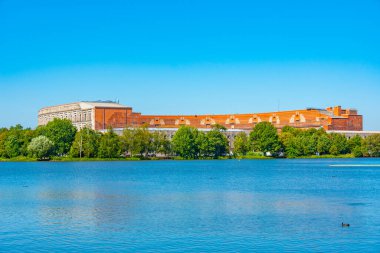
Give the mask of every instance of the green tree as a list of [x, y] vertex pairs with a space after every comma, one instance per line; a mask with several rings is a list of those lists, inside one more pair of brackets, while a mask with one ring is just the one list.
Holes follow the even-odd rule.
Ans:
[[380, 134], [373, 134], [375, 135], [371, 135], [363, 139], [363, 152], [365, 156], [374, 157], [380, 157]]
[[98, 149], [101, 136], [99, 133], [89, 128], [84, 128], [82, 129], [76, 133], [75, 138], [70, 150], [70, 155], [73, 157], [81, 157], [92, 158], [97, 156]]
[[283, 148], [283, 150], [288, 158], [293, 158], [299, 155], [298, 146], [296, 145], [295, 144], [296, 139], [295, 139], [298, 133], [295, 128], [288, 126], [284, 126], [286, 127], [283, 127], [281, 132], [279, 135], [279, 139]]
[[157, 155], [157, 153], [163, 154], [166, 156], [168, 156], [171, 152], [171, 143], [165, 133], [159, 131], [155, 131], [152, 135], [152, 140], [151, 144], [152, 148], [151, 149], [154, 154]]
[[10, 158], [20, 156], [27, 156], [27, 149], [28, 145], [33, 137], [33, 131], [29, 129], [24, 129], [21, 125], [17, 125], [10, 128], [9, 130], [3, 129], [0, 138], [0, 152], [2, 157]]
[[220, 124], [214, 124], [213, 126], [212, 124], [212, 129], [220, 131], [225, 131], [228, 129], [226, 127]]
[[293, 135], [289, 133], [285, 133], [282, 139], [286, 136], [287, 138], [287, 140], [283, 142], [284, 147], [286, 155], [289, 158], [293, 158], [298, 157], [304, 155], [303, 142], [302, 135]]
[[6, 139], [4, 143], [5, 157], [7, 158], [11, 158], [16, 157], [21, 155], [20, 148], [21, 150], [21, 145], [17, 136], [10, 134]]
[[134, 147], [133, 153], [142, 155], [143, 156], [147, 157], [152, 148], [151, 141], [152, 143], [152, 136], [150, 132], [148, 131], [147, 127], [140, 127], [135, 129], [134, 130], [134, 140], [133, 138], [134, 143], [133, 147]]
[[121, 153], [121, 142], [119, 136], [114, 132], [112, 128], [109, 128], [106, 133], [105, 133], [101, 136], [100, 141], [98, 153], [98, 157], [103, 158], [116, 158], [120, 157]]
[[318, 152], [319, 153], [328, 153], [330, 148], [330, 143], [331, 141], [324, 129], [310, 129], [306, 130], [296, 129], [292, 127], [287, 126], [282, 129], [280, 136], [281, 143], [285, 150], [286, 156], [292, 158], [302, 156], [307, 156], [314, 155]]
[[226, 131], [222, 128], [216, 127], [211, 130], [205, 134], [201, 133], [198, 134], [198, 141], [200, 148], [200, 154], [204, 157], [212, 157], [216, 159], [218, 157], [226, 155], [226, 154], [228, 150], [228, 140], [226, 136], [221, 132]]
[[38, 127], [34, 130], [34, 134], [37, 136], [43, 135], [46, 136], [46, 125], [39, 125], [41, 126], [36, 126]]
[[189, 126], [181, 126], [176, 132], [173, 137], [172, 140], [173, 151], [178, 155], [181, 157], [188, 159], [194, 159], [198, 157], [199, 153], [199, 144], [197, 140], [199, 132], [197, 129]]
[[362, 157], [363, 155], [362, 149], [362, 145], [363, 139], [358, 135], [353, 136], [355, 137], [350, 138], [347, 142], [348, 147], [350, 152], [356, 157]]
[[116, 158], [120, 157], [121, 153], [121, 149], [122, 145], [121, 144], [120, 137], [116, 134], [112, 128], [109, 128], [106, 133], [102, 134], [100, 141], [98, 152], [98, 157], [103, 158]]
[[133, 156], [137, 155], [144, 156], [148, 156], [149, 152], [152, 151], [153, 146], [152, 143], [152, 138], [153, 138], [152, 134], [148, 131], [147, 127], [143, 126], [145, 127], [140, 127], [133, 129], [125, 129], [123, 132], [122, 138], [124, 149], [124, 150], [128, 152]]
[[299, 153], [297, 149], [294, 149], [298, 146], [294, 145], [295, 141], [295, 134], [292, 127], [288, 126], [285, 126], [282, 130], [279, 136], [279, 141], [280, 139], [281, 144], [284, 148], [285, 153], [287, 157], [292, 158], [293, 158], [299, 155]]
[[125, 128], [123, 131], [122, 135], [120, 139], [121, 139], [122, 147], [122, 151], [126, 152], [127, 154], [128, 152], [132, 155], [131, 149], [132, 150], [133, 148], [133, 144], [134, 132], [132, 128]]
[[318, 153], [322, 155], [324, 154], [328, 154], [330, 150], [332, 143], [332, 142], [328, 135], [326, 134], [319, 136], [317, 143], [317, 149]]
[[300, 140], [300, 144], [302, 149], [302, 155], [307, 156], [311, 155], [315, 155], [317, 152], [317, 146], [318, 138], [315, 132], [311, 132], [305, 131], [301, 136]]
[[28, 154], [28, 147], [32, 139], [38, 136], [39, 135], [36, 135], [35, 131], [30, 129], [31, 128], [27, 128], [22, 131], [21, 144], [22, 142], [21, 149], [21, 154], [25, 156], [29, 155]]
[[296, 136], [302, 132], [302, 130], [300, 129], [298, 129], [294, 127], [289, 126], [285, 126], [281, 129], [281, 133], [288, 133], [294, 136]]
[[332, 145], [330, 148], [329, 153], [333, 155], [335, 155], [335, 156], [340, 154], [338, 147], [336, 145]]
[[212, 152], [211, 149], [209, 141], [209, 138], [207, 137], [205, 132], [201, 132], [200, 130], [197, 134], [195, 144], [196, 142], [196, 147], [198, 147], [199, 151], [198, 156], [203, 157], [209, 157], [211, 152]]
[[331, 141], [330, 154], [335, 155], [343, 154], [347, 154], [349, 151], [349, 150], [346, 137], [344, 135], [335, 133], [331, 133], [333, 134], [330, 134]]
[[363, 157], [363, 154], [362, 147], [356, 146], [358, 147], [354, 147], [351, 152], [354, 156], [355, 157]]
[[254, 127], [249, 136], [250, 144], [254, 151], [258, 151], [262, 152], [266, 155], [266, 152], [270, 152], [272, 155], [277, 153], [281, 148], [281, 143], [278, 135], [277, 130], [271, 123], [267, 122], [260, 122]]
[[40, 160], [45, 159], [50, 159], [50, 157], [53, 151], [54, 147], [54, 146], [53, 142], [49, 140], [46, 136], [40, 136], [33, 138], [29, 145], [27, 149], [30, 156], [35, 157]]
[[290, 145], [286, 148], [287, 156], [290, 157], [297, 157], [304, 156], [303, 139], [302, 135], [298, 135], [296, 136], [295, 136], [289, 144]]
[[279, 135], [279, 139], [281, 143], [284, 147], [288, 146], [289, 142], [296, 136], [291, 132], [287, 131], [282, 131]]
[[5, 142], [8, 136], [8, 129], [6, 128], [0, 128], [0, 157], [6, 157]]
[[41, 133], [47, 137], [53, 142], [55, 146], [54, 151], [55, 154], [60, 156], [65, 155], [69, 152], [75, 137], [77, 130], [73, 125], [71, 121], [67, 119], [55, 119], [48, 123], [45, 127], [40, 129]]
[[246, 155], [250, 148], [249, 146], [249, 142], [247, 134], [244, 132], [240, 132], [235, 136], [234, 141], [234, 152], [235, 154], [240, 156], [242, 155]]

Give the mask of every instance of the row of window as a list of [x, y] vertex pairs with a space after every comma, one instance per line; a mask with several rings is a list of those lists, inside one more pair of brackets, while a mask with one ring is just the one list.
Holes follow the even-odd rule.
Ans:
[[[156, 126], [163, 125], [191, 125], [190, 120], [173, 120], [167, 119], [165, 120], [162, 119], [158, 120], [152, 120], [149, 122], [151, 126], [152, 125]], [[229, 119], [224, 123], [227, 125], [237, 125], [242, 124], [239, 119], [229, 120]], [[276, 124], [280, 124], [280, 120], [279, 117], [272, 117], [267, 121]], [[292, 124], [297, 123], [306, 123], [306, 120], [302, 121], [297, 118], [288, 122]], [[200, 121], [199, 124], [202, 125], [206, 125], [206, 126], [215, 124], [214, 120], [211, 124], [211, 121]], [[253, 120], [248, 122], [248, 124], [255, 124], [261, 122], [261, 118], [257, 120]], [[146, 123], [144, 120], [143, 124]]]
[[39, 119], [41, 123], [46, 123], [54, 119], [54, 118], [67, 119], [71, 120], [73, 122], [82, 122], [91, 121], [92, 113], [91, 109], [86, 111], [80, 111], [64, 112], [48, 114], [39, 116]]

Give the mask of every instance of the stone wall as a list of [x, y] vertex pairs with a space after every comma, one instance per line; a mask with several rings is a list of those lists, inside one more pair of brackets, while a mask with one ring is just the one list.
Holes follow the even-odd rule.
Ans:
[[38, 125], [45, 125], [56, 118], [61, 119], [66, 119], [70, 120], [73, 124], [73, 125], [79, 129], [85, 127], [92, 127], [92, 119], [94, 115], [94, 111], [91, 109], [83, 109], [79, 108], [75, 107], [77, 108], [64, 108], [67, 110], [57, 111], [45, 111], [44, 113], [40, 113], [38, 117]]

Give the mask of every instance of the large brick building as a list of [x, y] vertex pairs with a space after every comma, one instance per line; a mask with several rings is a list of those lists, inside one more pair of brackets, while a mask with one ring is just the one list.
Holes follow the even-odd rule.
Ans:
[[144, 115], [140, 113], [133, 112], [131, 107], [124, 106], [118, 103], [107, 101], [98, 101], [94, 102], [80, 102], [54, 106], [41, 109], [38, 115], [38, 125], [44, 125], [55, 118], [70, 119], [77, 128], [81, 128], [86, 126], [96, 130], [103, 130], [109, 127], [116, 128], [136, 127], [146, 125], [151, 128], [156, 128], [175, 129], [183, 125], [187, 125], [203, 129], [211, 128], [215, 124], [219, 124], [224, 126], [228, 129], [236, 129], [249, 130], [253, 128], [257, 123], [265, 121], [270, 122], [276, 127], [280, 129], [286, 125], [304, 129], [311, 128], [323, 128], [327, 130], [362, 131], [363, 127], [362, 115], [358, 115], [357, 110], [351, 109], [342, 109], [341, 106], [331, 107], [324, 109], [310, 108], [298, 110], [272, 112], [264, 113], [231, 114], [213, 115], [215, 114], [199, 115]]

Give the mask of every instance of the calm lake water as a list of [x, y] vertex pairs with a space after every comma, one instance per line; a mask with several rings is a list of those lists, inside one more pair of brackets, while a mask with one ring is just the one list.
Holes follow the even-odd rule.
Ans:
[[[0, 163], [0, 252], [22, 251], [65, 252], [123, 251], [128, 252], [299, 252], [380, 252], [380, 167], [330, 167], [334, 164], [347, 165], [351, 164], [368, 165], [380, 164], [380, 159], [339, 159], [335, 160], [261, 160], [189, 161], [115, 162], [48, 163]], [[352, 224], [349, 228], [341, 228], [341, 222]]]

